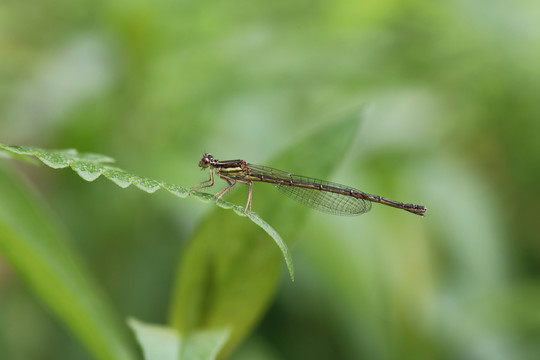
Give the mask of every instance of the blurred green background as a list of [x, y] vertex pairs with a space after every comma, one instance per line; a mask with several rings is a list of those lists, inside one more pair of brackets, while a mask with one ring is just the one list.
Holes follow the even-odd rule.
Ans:
[[[221, 241], [218, 257], [227, 257], [228, 234], [258, 234], [250, 244], [276, 250], [281, 280], [276, 288], [269, 285], [257, 319], [228, 354], [231, 359], [535, 359], [540, 357], [540, 226], [538, 204], [540, 200], [540, 5], [533, 1], [254, 1], [75, 1], [59, 0], [25, 1], [5, 0], [0, 3], [0, 143], [91, 151], [115, 157], [119, 166], [133, 173], [188, 187], [208, 177], [196, 167], [203, 152], [211, 152], [219, 159], [240, 159], [351, 185], [367, 192], [429, 207], [425, 219], [376, 204], [370, 213], [357, 218], [337, 217], [312, 211], [284, 198], [268, 184], [256, 184], [252, 209], [275, 228], [291, 247], [297, 278], [292, 284], [272, 240], [251, 222], [209, 204], [180, 199], [162, 191], [151, 196], [135, 189], [122, 190], [104, 179], [88, 184], [72, 173], [2, 160], [0, 167], [14, 170], [72, 244], [121, 318], [131, 316], [156, 324], [175, 323], [173, 297], [187, 275], [184, 258], [194, 239], [207, 237]], [[92, 355], [48, 309], [0, 253], [0, 355], [7, 359], [92, 359]], [[247, 191], [238, 188], [227, 200], [243, 206]]]

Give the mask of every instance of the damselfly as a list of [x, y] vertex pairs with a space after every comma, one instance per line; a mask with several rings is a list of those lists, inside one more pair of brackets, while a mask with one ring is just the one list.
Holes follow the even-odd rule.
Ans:
[[224, 195], [238, 182], [249, 185], [248, 199], [243, 213], [247, 214], [248, 207], [251, 212], [253, 181], [273, 183], [276, 188], [289, 197], [307, 206], [317, 210], [338, 215], [360, 215], [370, 210], [372, 202], [378, 203], [401, 209], [422, 216], [428, 209], [421, 205], [399, 202], [376, 195], [371, 195], [350, 187], [335, 183], [303, 176], [296, 175], [272, 168], [248, 163], [243, 160], [233, 160], [219, 161], [207, 152], [199, 162], [201, 169], [210, 168], [210, 178], [194, 186], [191, 191], [214, 186], [214, 174], [227, 181], [228, 186], [215, 194], [217, 202]]

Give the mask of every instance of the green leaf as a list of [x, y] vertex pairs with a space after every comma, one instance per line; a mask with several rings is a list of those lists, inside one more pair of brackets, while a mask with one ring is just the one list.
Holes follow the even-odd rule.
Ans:
[[146, 178], [136, 177], [133, 182], [135, 186], [144, 191], [149, 192], [147, 193], [152, 193], [160, 189], [161, 184], [157, 181], [150, 179]]
[[131, 319], [127, 322], [133, 330], [142, 348], [145, 360], [211, 360], [215, 359], [225, 343], [229, 334], [229, 330], [217, 330], [197, 332], [185, 337], [181, 337], [175, 329], [163, 326], [147, 324], [135, 319]]
[[38, 158], [44, 163], [48, 166], [56, 169], [68, 167], [70, 163], [69, 158], [70, 160], [71, 156], [76, 154], [76, 150], [69, 149], [64, 151], [52, 151], [48, 152], [42, 151], [35, 151], [34, 155]]
[[103, 173], [107, 178], [115, 183], [119, 186], [123, 188], [125, 188], [132, 184], [133, 180], [133, 176], [130, 174], [121, 169], [116, 168], [106, 167]]
[[145, 360], [177, 360], [180, 352], [180, 337], [178, 333], [175, 329], [163, 326], [147, 324], [135, 319], [129, 319], [128, 323], [134, 332], [137, 339], [142, 349]]
[[271, 227], [259, 217], [249, 214], [250, 219], [255, 223], [265, 230], [275, 241], [282, 253], [285, 258], [286, 264], [288, 268], [291, 278], [294, 282], [294, 270], [292, 260], [287, 245], [283, 241], [279, 234]]
[[[178, 270], [175, 292], [171, 310], [171, 324], [182, 333], [196, 332], [207, 329], [230, 327], [231, 335], [220, 356], [226, 357], [251, 330], [273, 298], [279, 280], [280, 270], [280, 253], [276, 247], [264, 240], [264, 236], [255, 228], [229, 212], [214, 211], [199, 227], [183, 255], [183, 260]], [[322, 127], [285, 152], [282, 158], [286, 170], [296, 168], [288, 166], [286, 160], [291, 158], [291, 154], [298, 154], [311, 169], [315, 176], [326, 177], [339, 162], [351, 142], [358, 123], [358, 115], [339, 122]], [[266, 184], [255, 184], [253, 205], [257, 212], [263, 213], [286, 230], [289, 238], [302, 231], [301, 225], [308, 209], [286, 199], [276, 196], [275, 190]], [[270, 233], [281, 249], [283, 255], [288, 259], [287, 247], [272, 229], [259, 221], [260, 217], [251, 219]], [[321, 144], [325, 144], [324, 151], [330, 154], [318, 157]], [[298, 166], [299, 173], [310, 174], [310, 170]], [[234, 212], [243, 212], [243, 208], [237, 205]], [[246, 203], [245, 195], [238, 203]], [[305, 158], [306, 153], [316, 160]], [[267, 185], [266, 195], [262, 188]]]
[[137, 359], [137, 353], [125, 326], [116, 316], [107, 300], [103, 297], [99, 287], [95, 284], [82, 262], [68, 245], [67, 240], [27, 188], [20, 185], [21, 181], [13, 177], [0, 166], [0, 252], [18, 271], [34, 291], [73, 332], [98, 359], [125, 360]]
[[12, 146], [0, 144], [0, 149], [16, 154], [23, 155], [34, 155], [36, 148], [19, 146]]
[[[179, 197], [184, 198], [191, 195], [203, 202], [216, 201], [213, 195], [196, 191], [192, 192], [182, 186], [163, 183], [153, 179], [138, 176], [127, 172], [117, 167], [106, 164], [114, 162], [112, 158], [104, 155], [89, 153], [78, 153], [75, 149], [59, 150], [47, 150], [31, 147], [12, 146], [0, 144], [0, 150], [20, 156], [35, 156], [45, 164], [56, 169], [70, 167], [81, 177], [87, 181], [93, 181], [103, 174], [107, 178], [122, 188], [126, 188], [132, 184], [138, 188], [148, 193], [153, 193], [162, 188]], [[274, 229], [267, 223], [255, 214], [251, 213], [248, 218], [261, 227], [265, 232], [271, 236], [282, 252], [284, 258], [292, 280], [294, 280], [294, 270], [291, 256], [286, 245]], [[220, 200], [217, 205], [226, 209], [231, 209], [237, 214], [241, 216], [245, 216], [243, 208], [232, 204], [228, 202]]]
[[216, 359], [220, 351], [226, 342], [230, 332], [226, 330], [221, 330], [199, 331], [183, 338], [182, 341], [179, 360], [211, 360]]
[[162, 184], [164, 189], [179, 197], [184, 198], [188, 196], [189, 195], [189, 191], [187, 189], [177, 185], [169, 184], [165, 183], [163, 184]]
[[102, 165], [86, 161], [73, 161], [71, 164], [71, 168], [77, 172], [80, 177], [87, 181], [93, 181], [101, 175], [105, 169]]

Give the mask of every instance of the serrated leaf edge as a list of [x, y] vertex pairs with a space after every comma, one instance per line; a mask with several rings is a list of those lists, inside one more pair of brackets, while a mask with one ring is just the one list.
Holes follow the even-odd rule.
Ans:
[[[82, 178], [87, 181], [91, 182], [103, 175], [121, 188], [126, 188], [133, 185], [141, 190], [149, 193], [153, 193], [160, 189], [166, 190], [170, 193], [181, 198], [192, 196], [202, 202], [208, 203], [213, 200], [217, 206], [229, 210], [233, 210], [237, 215], [247, 217], [254, 223], [265, 231], [274, 241], [281, 251], [290, 275], [292, 281], [294, 281], [294, 268], [291, 256], [287, 246], [277, 232], [265, 221], [256, 214], [251, 212], [246, 215], [243, 207], [228, 202], [220, 199], [216, 201], [214, 195], [207, 193], [196, 191], [192, 191], [179, 185], [165, 183], [152, 179], [131, 174], [119, 168], [104, 164], [114, 162], [113, 158], [100, 154], [86, 153], [80, 153], [75, 149], [53, 150], [48, 150], [39, 148], [22, 146], [13, 146], [0, 144], [0, 150], [17, 155], [27, 155], [36, 157], [44, 164], [54, 169], [70, 167]], [[57, 164], [42, 160], [43, 154], [53, 155], [61, 158], [61, 166], [54, 166]], [[79, 169], [84, 166], [98, 170], [89, 172], [90, 176], [86, 175]], [[111, 175], [114, 170], [124, 174], [124, 176], [120, 179]], [[145, 182], [155, 184], [155, 186], [146, 186]], [[129, 180], [126, 184], [125, 178], [126, 176]], [[96, 160], [90, 160], [93, 156]]]

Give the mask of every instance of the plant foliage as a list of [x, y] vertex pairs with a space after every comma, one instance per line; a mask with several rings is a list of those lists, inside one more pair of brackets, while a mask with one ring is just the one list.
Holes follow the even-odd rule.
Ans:
[[[214, 201], [214, 197], [210, 194], [197, 191], [192, 192], [188, 189], [179, 185], [171, 184], [129, 173], [122, 169], [111, 165], [116, 160], [105, 155], [90, 153], [79, 153], [76, 149], [48, 150], [25, 146], [12, 146], [0, 144], [0, 150], [20, 156], [34, 156], [51, 168], [58, 169], [70, 167], [82, 178], [87, 181], [93, 181], [102, 175], [122, 188], [126, 188], [132, 184], [138, 188], [148, 193], [153, 193], [161, 188], [181, 198], [185, 198], [190, 195], [204, 202]], [[287, 246], [278, 233], [266, 222], [254, 213], [250, 212], [246, 216], [264, 230], [276, 242], [284, 257], [291, 278], [294, 282], [294, 269], [292, 260]], [[225, 209], [232, 209], [237, 215], [245, 216], [243, 207], [221, 200], [216, 201], [217, 205]]]

